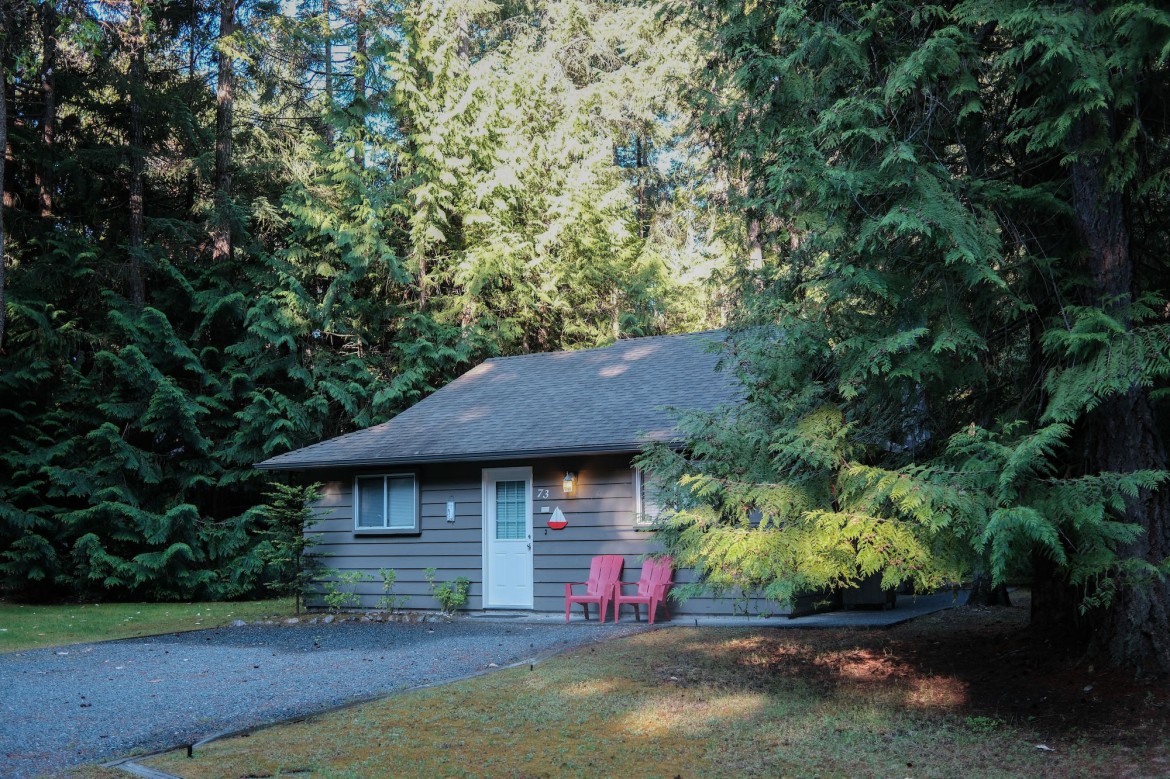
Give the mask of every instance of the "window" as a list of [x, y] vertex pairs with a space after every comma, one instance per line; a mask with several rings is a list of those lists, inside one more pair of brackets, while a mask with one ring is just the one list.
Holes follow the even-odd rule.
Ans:
[[355, 532], [394, 533], [419, 533], [418, 513], [418, 493], [416, 475], [407, 473], [357, 477], [355, 485]]
[[495, 493], [496, 499], [496, 540], [523, 540], [527, 534], [527, 483], [522, 480], [517, 481], [497, 481]]
[[639, 469], [635, 467], [634, 474], [635, 508], [635, 527], [652, 528], [658, 524], [661, 511], [660, 498], [661, 490], [653, 477]]

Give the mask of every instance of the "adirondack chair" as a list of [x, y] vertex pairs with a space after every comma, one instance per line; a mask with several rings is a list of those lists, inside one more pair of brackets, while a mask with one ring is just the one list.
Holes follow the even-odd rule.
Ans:
[[634, 606], [636, 620], [640, 618], [639, 605], [646, 604], [648, 611], [649, 624], [654, 624], [657, 607], [661, 604], [668, 619], [670, 615], [666, 603], [666, 595], [672, 583], [672, 560], [669, 556], [656, 559], [649, 559], [644, 562], [637, 586], [636, 594], [626, 595], [622, 593], [622, 587], [633, 587], [634, 583], [626, 584], [618, 583], [615, 587], [614, 606], [615, 622], [620, 621], [620, 610], [623, 603]]
[[[608, 605], [613, 595], [616, 583], [620, 580], [624, 559], [621, 555], [603, 555], [592, 558], [588, 582], [565, 583], [565, 608], [566, 622], [569, 622], [571, 604], [578, 603], [582, 605], [586, 620], [590, 619], [588, 608], [590, 603], [597, 603], [600, 614], [600, 622], [604, 623]], [[585, 586], [585, 593], [579, 595], [572, 592], [573, 586]]]

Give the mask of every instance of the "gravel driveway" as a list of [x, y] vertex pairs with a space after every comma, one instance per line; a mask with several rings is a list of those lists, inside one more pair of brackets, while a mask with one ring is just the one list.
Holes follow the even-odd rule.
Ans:
[[446, 623], [265, 626], [250, 625], [138, 639], [0, 654], [0, 776], [29, 777], [75, 765], [123, 756], [134, 750], [152, 751], [187, 744], [224, 730], [251, 727], [418, 685], [444, 681], [573, 646], [643, 630], [635, 625], [559, 624], [467, 619]]

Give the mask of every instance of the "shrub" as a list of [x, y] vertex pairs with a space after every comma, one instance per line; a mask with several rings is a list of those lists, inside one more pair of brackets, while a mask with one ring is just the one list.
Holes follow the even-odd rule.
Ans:
[[467, 600], [470, 587], [470, 580], [465, 577], [458, 577], [452, 582], [445, 581], [436, 584], [435, 579], [437, 573], [435, 568], [429, 567], [424, 572], [433, 595], [439, 601], [441, 609], [445, 614], [450, 614], [464, 606]]

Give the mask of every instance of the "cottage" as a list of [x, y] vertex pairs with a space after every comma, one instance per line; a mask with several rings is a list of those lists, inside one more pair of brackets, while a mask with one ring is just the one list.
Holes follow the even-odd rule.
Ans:
[[[670, 409], [709, 410], [736, 401], [735, 379], [716, 368], [719, 331], [623, 340], [608, 347], [490, 359], [386, 423], [271, 458], [257, 468], [304, 472], [325, 484], [318, 510], [321, 542], [317, 549], [331, 568], [372, 574], [360, 590], [363, 606], [373, 606], [381, 595], [378, 568], [395, 568], [398, 594], [408, 596], [408, 608], [435, 607], [423, 574], [426, 567], [436, 567], [440, 581], [464, 576], [471, 580], [469, 609], [517, 609], [556, 613], [564, 608], [564, 582], [583, 580], [594, 554], [623, 554], [625, 562], [624, 582], [637, 581], [644, 554], [656, 550], [652, 498], [632, 460], [647, 441], [670, 442], [678, 437]], [[683, 613], [728, 613], [737, 606], [733, 601], [699, 598], [673, 610]], [[688, 571], [679, 571], [677, 580], [688, 581]]]

